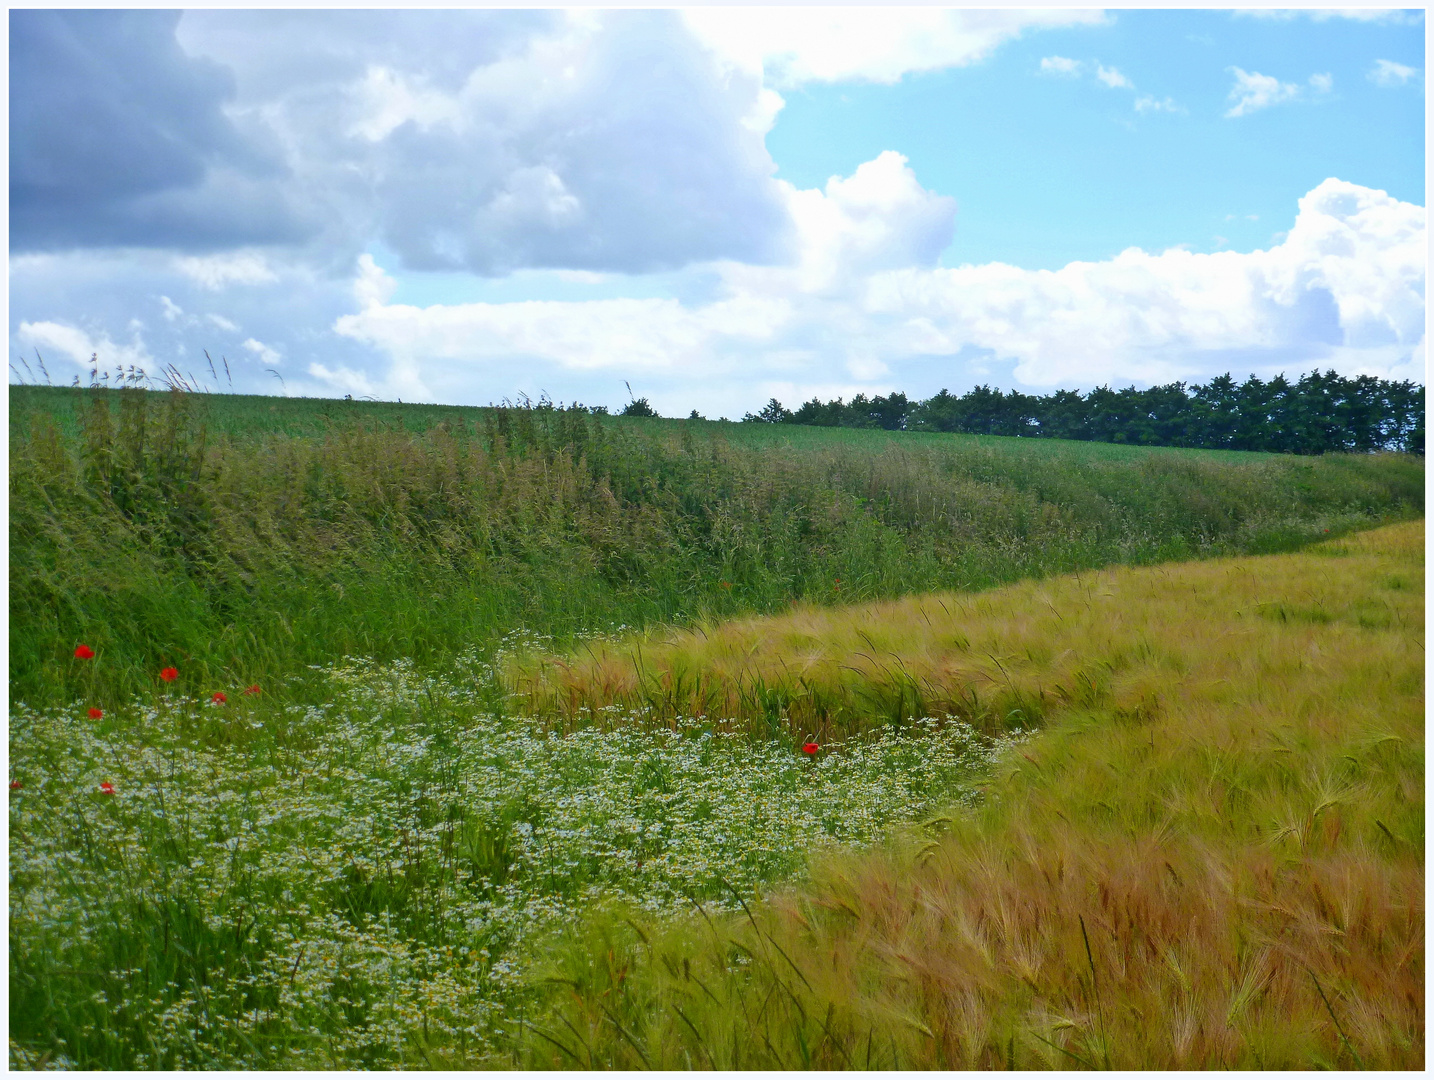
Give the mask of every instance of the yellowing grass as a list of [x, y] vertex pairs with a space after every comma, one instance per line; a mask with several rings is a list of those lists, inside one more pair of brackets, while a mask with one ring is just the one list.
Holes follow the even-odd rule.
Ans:
[[1017, 585], [980, 594], [937, 594], [844, 608], [801, 606], [780, 617], [752, 618], [696, 629], [591, 645], [576, 659], [529, 655], [510, 666], [506, 680], [532, 710], [577, 717], [608, 704], [648, 708], [657, 719], [681, 715], [753, 721], [770, 716], [787, 717], [794, 728], [826, 737], [894, 719], [946, 713], [989, 725], [1026, 725], [1053, 707], [1097, 703], [1131, 715], [1159, 710], [1162, 701], [1203, 680], [1201, 656], [1263, 635], [1273, 621], [1292, 627], [1329, 626], [1335, 643], [1371, 628], [1405, 629], [1422, 621], [1422, 609], [1411, 594], [1382, 587], [1383, 562], [1401, 550], [1421, 554], [1422, 522], [1318, 547], [1312, 555], [1216, 561], [1155, 568], [1120, 568]]
[[935, 707], [973, 708], [998, 721], [1007, 705], [1042, 710], [1048, 729], [1002, 764], [981, 811], [958, 813], [881, 850], [829, 858], [806, 883], [733, 922], [670, 924], [624, 939], [619, 925], [553, 955], [562, 990], [532, 1041], [530, 1063], [598, 1066], [834, 1067], [1421, 1068], [1424, 1062], [1423, 523], [1418, 521], [1326, 543], [1298, 554], [1111, 571], [1015, 586], [977, 597], [944, 596], [747, 622], [643, 645], [643, 684], [623, 664], [637, 655], [615, 646], [529, 681], [529, 691], [594, 702], [666, 688], [702, 686], [708, 708], [742, 704], [743, 681], [808, 691], [788, 699], [795, 721], [853, 722], [863, 683], [903, 671]]

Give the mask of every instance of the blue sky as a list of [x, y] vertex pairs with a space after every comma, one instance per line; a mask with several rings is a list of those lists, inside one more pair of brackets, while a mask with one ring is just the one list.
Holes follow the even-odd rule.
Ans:
[[629, 382], [668, 415], [738, 415], [765, 402], [902, 390], [920, 396], [984, 382], [1036, 391], [1322, 368], [1424, 380], [1424, 28], [1422, 12], [1255, 16], [1215, 11], [994, 11], [708, 8], [686, 12], [11, 12], [11, 356], [42, 352], [61, 382], [101, 362], [198, 370], [204, 348], [231, 361], [237, 390], [310, 394], [481, 403], [523, 393], [620, 406]]
[[[1392, 95], [1365, 77], [1379, 57], [1423, 69], [1423, 26], [1303, 19], [1279, 21], [1210, 11], [1118, 11], [1099, 26], [1049, 30], [1012, 42], [978, 65], [909, 76], [896, 85], [810, 85], [791, 95], [766, 143], [781, 176], [802, 187], [817, 186], [892, 147], [904, 153], [924, 186], [957, 197], [959, 212], [955, 242], [943, 255], [943, 263], [1005, 261], [1029, 268], [1055, 269], [1074, 259], [1105, 259], [1132, 245], [1155, 251], [1184, 243], [1196, 250], [1263, 247], [1293, 222], [1296, 200], [1330, 175], [1424, 204], [1423, 87]], [[1238, 118], [1227, 118], [1233, 66], [1306, 86], [1310, 74], [1331, 73], [1333, 90]], [[1053, 56], [1080, 61], [1084, 69], [1070, 77], [1040, 75], [1040, 61]], [[1111, 88], [1097, 79], [1097, 64], [1128, 78], [1135, 89]], [[1136, 112], [1133, 102], [1146, 95], [1184, 110]]]

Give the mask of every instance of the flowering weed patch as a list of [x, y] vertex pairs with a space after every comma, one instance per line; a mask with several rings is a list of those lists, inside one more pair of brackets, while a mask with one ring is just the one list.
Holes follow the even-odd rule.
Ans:
[[326, 671], [333, 695], [329, 704], [280, 707], [248, 695], [220, 710], [203, 697], [176, 697], [110, 710], [98, 724], [80, 706], [39, 711], [17, 705], [11, 715], [11, 1059], [14, 1066], [169, 1068], [373, 1067], [440, 1064], [500, 1053], [529, 1002], [536, 953], [550, 934], [600, 905], [625, 904], [655, 913], [727, 906], [801, 870], [813, 849], [875, 841], [889, 825], [965, 799], [1003, 745], [959, 723], [932, 720], [805, 755], [800, 744], [755, 742], [685, 719], [670, 729], [546, 732], [533, 720], [485, 715], [471, 680], [418, 676], [411, 665], [350, 661]]

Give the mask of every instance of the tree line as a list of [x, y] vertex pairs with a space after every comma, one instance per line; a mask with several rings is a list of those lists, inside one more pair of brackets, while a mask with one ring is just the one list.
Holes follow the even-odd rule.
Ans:
[[896, 430], [1055, 438], [1128, 444], [1309, 454], [1384, 451], [1424, 452], [1424, 385], [1362, 376], [1346, 379], [1332, 370], [1322, 374], [1316, 370], [1292, 382], [1281, 375], [1266, 382], [1252, 375], [1240, 384], [1227, 373], [1201, 385], [1176, 382], [1147, 389], [1098, 387], [1087, 394], [1062, 389], [1044, 396], [979, 386], [958, 397], [945, 390], [926, 400], [911, 400], [903, 393], [823, 402], [816, 398], [791, 411], [774, 398], [759, 413], [745, 415], [743, 421]]

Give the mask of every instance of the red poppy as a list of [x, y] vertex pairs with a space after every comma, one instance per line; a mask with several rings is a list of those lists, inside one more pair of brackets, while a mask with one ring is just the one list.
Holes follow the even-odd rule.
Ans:
[[806, 742], [802, 748], [803, 752], [808, 755], [815, 755], [820, 749], [819, 743], [811, 742]]
[[9, 790], [14, 791], [21, 790], [23, 787], [23, 783], [17, 780], [12, 780], [9, 784]]
[[115, 795], [115, 790], [111, 782], [105, 781], [99, 785], [100, 792], [104, 794], [111, 795]]
[[93, 658], [95, 654], [92, 648], [84, 644], [80, 644], [75, 648], [74, 656], [79, 659], [89, 659]]
[[221, 691], [216, 691], [212, 696], [212, 701], [216, 703], [223, 703], [227, 702], [227, 696]]
[[260, 685], [255, 684], [248, 687], [244, 692], [247, 695], [257, 695], [261, 693]]
[[88, 711], [88, 715], [90, 719], [97, 720], [103, 718], [103, 711], [97, 707], [91, 707]]
[[166, 682], [171, 682], [177, 679], [179, 673], [177, 669], [173, 667], [166, 667], [159, 672], [159, 677]]
[[725, 581], [721, 581], [720, 584], [722, 588], [731, 590], [732, 586], [732, 583]]
[[834, 589], [839, 591], [841, 586], [841, 579], [837, 578], [834, 582]]

